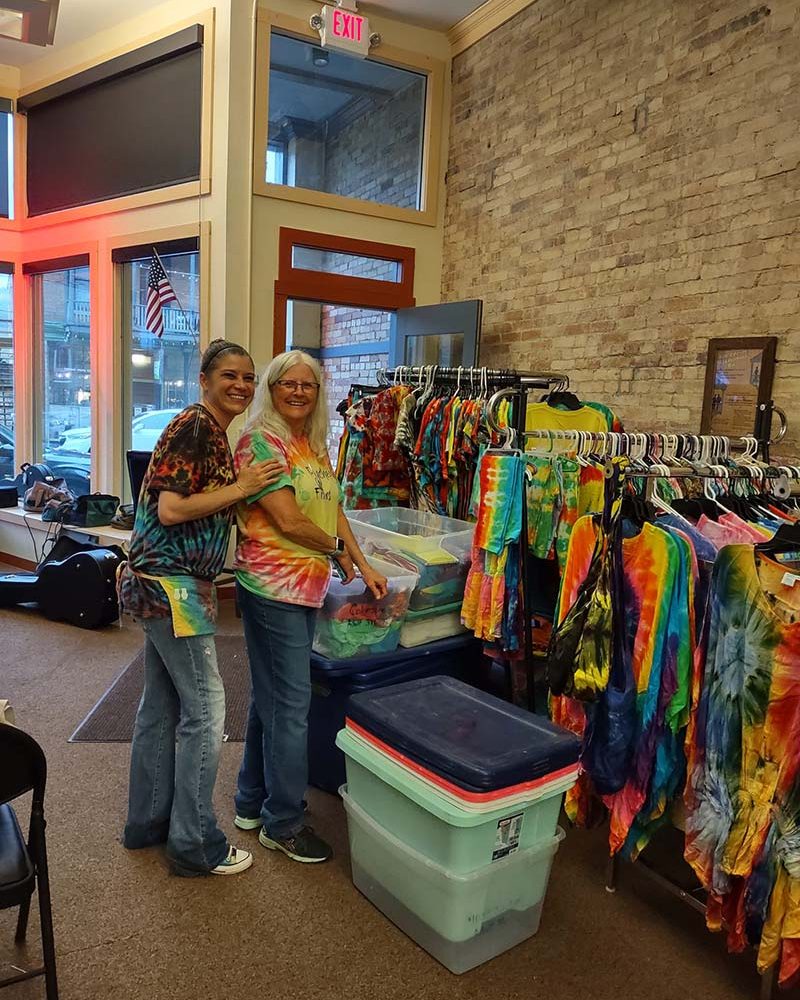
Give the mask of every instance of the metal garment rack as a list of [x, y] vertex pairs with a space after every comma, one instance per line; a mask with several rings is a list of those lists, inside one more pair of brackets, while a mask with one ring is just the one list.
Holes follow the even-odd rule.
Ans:
[[[782, 487], [775, 492], [783, 496], [790, 495], [789, 481], [800, 480], [800, 468], [792, 466], [774, 466], [759, 464], [752, 460], [758, 450], [767, 458], [763, 439], [752, 435], [742, 439], [745, 446], [744, 462], [740, 467], [687, 465], [638, 468], [634, 465], [626, 470], [626, 478], [648, 480], [648, 493], [652, 481], [661, 478], [686, 478], [728, 480], [748, 480], [754, 482], [779, 481]], [[572, 450], [579, 448], [582, 443], [593, 447], [603, 445], [642, 445], [641, 439], [659, 438], [659, 435], [647, 435], [607, 433], [588, 433], [542, 430], [521, 433], [523, 441], [537, 438], [568, 446]], [[651, 881], [701, 914], [706, 915], [706, 904], [692, 892], [685, 889], [640, 857], [632, 864]], [[707, 435], [673, 435], [697, 446], [697, 450], [716, 445], [719, 457], [728, 460], [734, 443], [730, 439]], [[777, 966], [772, 966], [761, 975], [760, 1000], [772, 1000], [777, 980]], [[605, 879], [607, 892], [616, 892], [620, 858], [617, 854], [608, 857]], [[540, 455], [550, 453], [545, 450], [532, 453]], [[784, 420], [781, 437], [785, 434]], [[493, 419], [493, 426], [499, 430]]]
[[[495, 418], [495, 408], [502, 399], [509, 398], [512, 402], [513, 431], [518, 440], [523, 440], [526, 433], [527, 393], [532, 390], [554, 391], [568, 389], [570, 377], [562, 373], [519, 372], [515, 370], [442, 366], [400, 366], [394, 369], [378, 371], [378, 379], [384, 385], [399, 384], [430, 385], [462, 385], [466, 388], [472, 387], [491, 395], [487, 404], [487, 421], [491, 429], [503, 436], [507, 429], [500, 427]], [[535, 711], [535, 695], [529, 571], [527, 505], [523, 495], [522, 512], [522, 527], [520, 541], [520, 570], [522, 586], [523, 634], [528, 710]]]

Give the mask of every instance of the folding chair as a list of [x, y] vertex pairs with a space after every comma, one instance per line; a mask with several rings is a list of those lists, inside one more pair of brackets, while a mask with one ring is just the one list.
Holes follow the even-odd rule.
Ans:
[[[44, 974], [47, 1000], [58, 1000], [56, 965], [45, 837], [44, 800], [46, 777], [46, 760], [42, 749], [32, 737], [14, 726], [2, 723], [0, 727], [0, 863], [0, 910], [20, 906], [15, 941], [25, 941], [32, 895], [38, 886], [39, 906], [44, 959], [44, 966], [0, 981], [0, 989]], [[26, 843], [13, 808], [9, 803], [29, 791], [33, 793], [28, 839]]]

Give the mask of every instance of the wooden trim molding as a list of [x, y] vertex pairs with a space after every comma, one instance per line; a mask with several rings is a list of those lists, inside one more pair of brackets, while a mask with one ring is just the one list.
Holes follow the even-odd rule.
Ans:
[[307, 22], [258, 7], [256, 18], [256, 54], [252, 180], [253, 194], [389, 220], [433, 226], [437, 226], [440, 189], [443, 179], [441, 175], [441, 152], [445, 74], [445, 64], [433, 58], [382, 44], [370, 54], [370, 60], [425, 74], [427, 78], [421, 176], [420, 209], [400, 207], [298, 187], [269, 183], [263, 178], [268, 137], [270, 38], [273, 28], [307, 41], [318, 41], [318, 37], [310, 28]]
[[451, 27], [447, 33], [451, 46], [451, 54], [455, 57], [492, 32], [526, 8], [532, 5], [537, 0], [487, 0], [481, 6]]
[[15, 115], [15, 137], [18, 144], [15, 165], [16, 207], [13, 227], [20, 232], [126, 211], [209, 195], [212, 189], [214, 86], [216, 35], [215, 8], [210, 7], [159, 31], [133, 40], [122, 46], [54, 75], [43, 78], [24, 88], [16, 95], [17, 100], [24, 102], [26, 96], [60, 85], [64, 81], [135, 52], [152, 44], [157, 44], [187, 29], [200, 26], [203, 30], [200, 179], [175, 184], [149, 191], [144, 191], [34, 216], [28, 216], [27, 205], [25, 157], [26, 142], [24, 114]]
[[0, 562], [11, 567], [28, 571], [34, 571], [36, 568], [36, 562], [4, 552], [0, 552]]
[[[415, 302], [414, 293], [415, 252], [413, 248], [296, 229], [281, 227], [279, 231], [278, 277], [275, 282], [273, 350], [276, 355], [286, 350], [286, 308], [289, 298], [362, 308], [393, 310], [414, 306]], [[397, 282], [360, 277], [295, 267], [293, 263], [293, 250], [295, 246], [394, 261], [401, 265], [401, 280]]]

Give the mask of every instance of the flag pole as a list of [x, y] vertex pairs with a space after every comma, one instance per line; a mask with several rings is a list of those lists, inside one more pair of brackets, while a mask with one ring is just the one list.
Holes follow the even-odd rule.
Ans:
[[[190, 324], [188, 316], [177, 294], [177, 292], [168, 277], [167, 278], [177, 303], [192, 337], [197, 341], [199, 338], [199, 330], [193, 328], [192, 324]], [[155, 246], [152, 246], [153, 253], [165, 275], [167, 274], [166, 270]]]

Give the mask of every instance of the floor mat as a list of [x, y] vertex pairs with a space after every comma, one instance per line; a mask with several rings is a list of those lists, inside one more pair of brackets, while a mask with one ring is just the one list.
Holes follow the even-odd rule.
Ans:
[[[124, 670], [99, 702], [92, 709], [70, 738], [70, 742], [128, 742], [132, 740], [135, 718], [143, 688], [144, 656], [143, 649]], [[244, 741], [251, 688], [249, 669], [244, 637], [219, 635], [216, 638], [218, 665], [226, 696], [225, 740], [239, 742]]]

